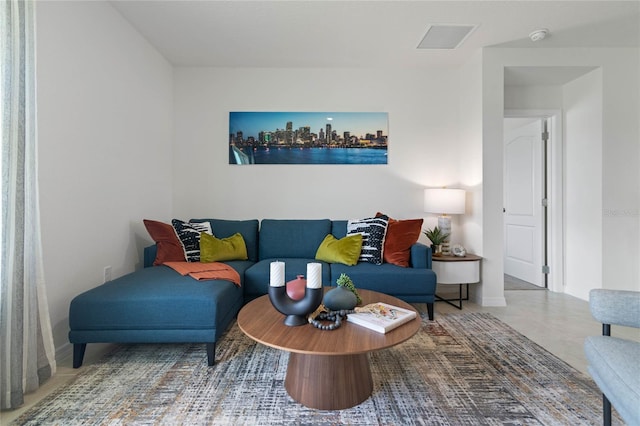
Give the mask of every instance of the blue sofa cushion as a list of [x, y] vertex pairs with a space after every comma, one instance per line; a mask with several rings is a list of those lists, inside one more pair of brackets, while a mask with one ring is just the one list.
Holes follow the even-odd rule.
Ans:
[[347, 235], [347, 225], [348, 221], [346, 220], [333, 220], [332, 223], [331, 228], [331, 232], [337, 239], [341, 239]]
[[[359, 288], [381, 292], [392, 295], [401, 299], [408, 300], [405, 296], [428, 295], [434, 295], [436, 282], [435, 273], [429, 269], [406, 268], [386, 263], [381, 265], [377, 265], [365, 262], [361, 262], [354, 266], [349, 266], [341, 264], [331, 264], [331, 273], [332, 277], [338, 277], [343, 273], [351, 277], [357, 290]], [[426, 299], [421, 301], [426, 303], [433, 301], [433, 296], [424, 298]], [[410, 301], [419, 301], [412, 298]]]
[[291, 258], [314, 259], [318, 248], [327, 234], [331, 232], [331, 221], [327, 219], [311, 220], [283, 220], [265, 219], [261, 221], [259, 244], [259, 254], [260, 260], [267, 259], [278, 259]]
[[231, 261], [221, 262], [230, 266], [237, 271], [240, 276], [241, 283], [241, 287], [244, 286], [245, 275], [245, 271], [249, 268], [255, 264], [255, 262], [248, 260], [235, 260]]
[[212, 230], [215, 237], [220, 239], [230, 237], [239, 232], [243, 237], [247, 250], [248, 259], [255, 262], [258, 261], [258, 235], [259, 223], [257, 219], [247, 220], [232, 220], [210, 219], [192, 219], [189, 221], [194, 223], [208, 221], [211, 225]]
[[279, 258], [265, 259], [255, 264], [245, 272], [244, 280], [244, 289], [245, 301], [249, 301], [257, 297], [267, 294], [269, 285], [270, 267], [271, 262], [278, 260], [285, 263], [285, 282], [291, 281], [299, 275], [306, 275], [307, 263], [322, 263], [322, 282], [323, 286], [331, 286], [331, 274], [329, 264], [317, 260], [312, 257], [304, 259], [298, 258]]
[[181, 330], [216, 329], [216, 325], [223, 323], [223, 318], [236, 314], [243, 302], [242, 289], [230, 282], [222, 280], [204, 281], [197, 281], [190, 277], [180, 275], [167, 266], [157, 266], [142, 269], [99, 286], [77, 296], [70, 302], [69, 323], [72, 331], [83, 330]]

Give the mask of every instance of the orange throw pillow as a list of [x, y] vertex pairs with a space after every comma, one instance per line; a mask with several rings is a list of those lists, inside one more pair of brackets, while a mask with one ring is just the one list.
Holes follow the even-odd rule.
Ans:
[[389, 218], [388, 228], [385, 239], [383, 256], [385, 262], [404, 267], [409, 267], [410, 255], [410, 247], [417, 242], [419, 238], [422, 229], [423, 219], [397, 220]]
[[157, 253], [153, 265], [161, 265], [166, 262], [179, 261], [185, 261], [185, 257], [183, 248], [178, 238], [172, 225], [156, 221], [144, 219], [143, 222], [150, 236], [155, 242], [157, 246]]

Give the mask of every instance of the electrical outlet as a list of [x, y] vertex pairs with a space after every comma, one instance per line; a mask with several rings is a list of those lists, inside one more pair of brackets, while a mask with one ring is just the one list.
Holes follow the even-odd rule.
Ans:
[[104, 269], [104, 281], [105, 283], [112, 280], [112, 267], [110, 266], [106, 266]]

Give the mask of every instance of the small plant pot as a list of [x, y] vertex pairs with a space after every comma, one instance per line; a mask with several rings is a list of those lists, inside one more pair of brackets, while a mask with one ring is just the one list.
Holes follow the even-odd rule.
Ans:
[[432, 256], [438, 257], [443, 255], [442, 250], [442, 245], [431, 245], [432, 252]]
[[350, 290], [341, 286], [339, 286], [327, 292], [324, 296], [323, 302], [326, 307], [330, 310], [334, 311], [345, 310], [350, 310], [354, 308], [357, 304], [357, 298], [355, 294]]

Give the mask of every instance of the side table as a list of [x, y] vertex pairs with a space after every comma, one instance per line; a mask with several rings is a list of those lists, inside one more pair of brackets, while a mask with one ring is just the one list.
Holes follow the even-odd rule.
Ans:
[[[457, 299], [445, 299], [435, 294], [436, 300], [443, 301], [459, 309], [462, 309], [462, 300], [469, 300], [469, 284], [480, 282], [480, 264], [482, 257], [472, 254], [466, 254], [465, 258], [447, 255], [433, 256], [432, 261], [432, 267], [437, 277], [437, 284], [442, 284], [446, 285], [459, 284], [459, 295]], [[466, 286], [466, 295], [463, 299], [463, 285]], [[458, 301], [458, 305], [454, 304], [455, 301]]]

